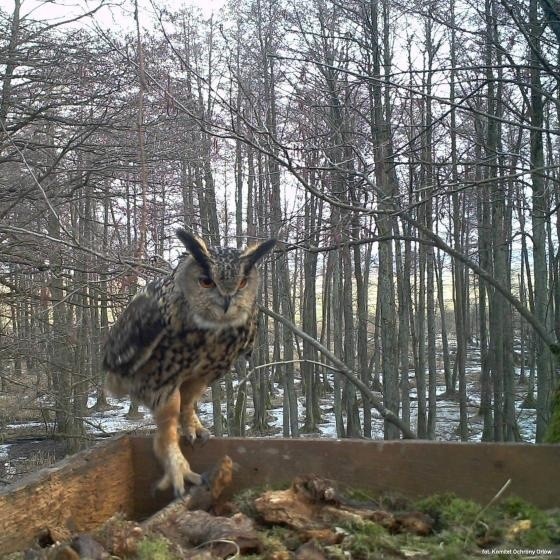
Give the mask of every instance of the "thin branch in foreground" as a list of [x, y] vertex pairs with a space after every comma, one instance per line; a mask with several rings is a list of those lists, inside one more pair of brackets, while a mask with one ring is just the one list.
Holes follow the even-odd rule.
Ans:
[[465, 547], [468, 539], [472, 533], [476, 524], [482, 516], [486, 510], [490, 507], [502, 496], [506, 489], [510, 486], [512, 480], [510, 477], [506, 482], [501, 488], [494, 496], [480, 511], [477, 515], [469, 529], [465, 538], [464, 545]]

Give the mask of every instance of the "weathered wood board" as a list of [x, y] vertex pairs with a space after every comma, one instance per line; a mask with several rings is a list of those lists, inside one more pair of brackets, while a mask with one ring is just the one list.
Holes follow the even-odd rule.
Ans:
[[134, 478], [132, 470], [132, 447], [129, 437], [121, 437], [99, 445], [37, 472], [0, 491], [0, 555], [19, 550], [32, 543], [45, 528], [55, 529], [64, 528], [83, 531], [97, 527], [117, 511], [121, 511], [129, 515], [134, 515]]
[[[560, 507], [560, 485], [557, 480], [560, 464], [560, 445], [499, 444], [489, 443], [472, 444], [419, 441], [313, 440], [224, 438], [211, 440], [204, 446], [192, 448], [186, 444], [183, 449], [194, 470], [202, 472], [227, 454], [235, 463], [233, 483], [228, 491], [234, 493], [248, 487], [289, 483], [295, 476], [313, 473], [359, 489], [400, 493], [411, 498], [435, 493], [448, 492], [486, 504], [511, 477], [508, 494], [516, 494], [542, 508]], [[33, 475], [0, 492], [0, 554], [20, 549], [32, 543], [43, 528], [67, 527], [75, 531], [90, 531], [119, 510], [137, 521], [148, 517], [171, 500], [171, 494], [154, 493], [153, 487], [162, 472], [153, 454], [151, 437], [145, 436], [125, 436], [107, 442]]]
[[[424, 441], [390, 441], [303, 439], [224, 438], [211, 440], [207, 445], [193, 450], [187, 446], [182, 449], [196, 471], [202, 470], [225, 454], [229, 455], [236, 465], [231, 492], [256, 485], [288, 483], [296, 476], [307, 473], [313, 473], [323, 477], [335, 479], [352, 487], [374, 491], [395, 491], [409, 497], [423, 496], [434, 493], [453, 492], [460, 496], [486, 504], [511, 477], [512, 481], [507, 493], [517, 495], [542, 508], [560, 507], [560, 486], [557, 482], [560, 465], [560, 446], [498, 443], [455, 443]], [[151, 442], [142, 438], [134, 440], [133, 453], [138, 466], [136, 470], [137, 497], [136, 511], [148, 515], [153, 502], [146, 500], [146, 490], [159, 472], [159, 466], [149, 452]]]

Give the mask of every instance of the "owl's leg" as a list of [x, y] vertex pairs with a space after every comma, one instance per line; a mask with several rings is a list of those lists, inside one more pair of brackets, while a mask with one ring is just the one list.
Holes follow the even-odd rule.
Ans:
[[165, 473], [157, 485], [157, 489], [163, 490], [172, 485], [176, 496], [182, 496], [184, 492], [184, 478], [196, 485], [200, 485], [203, 481], [200, 475], [192, 471], [188, 462], [183, 455], [179, 446], [179, 436], [178, 431], [181, 400], [179, 391], [175, 390], [168, 401], [153, 412], [157, 428], [154, 438], [154, 451], [163, 466]]
[[196, 402], [199, 398], [206, 388], [206, 384], [198, 380], [187, 380], [180, 386], [181, 404], [181, 424], [184, 435], [191, 445], [198, 439], [205, 442], [210, 438], [210, 432], [202, 424], [195, 410]]

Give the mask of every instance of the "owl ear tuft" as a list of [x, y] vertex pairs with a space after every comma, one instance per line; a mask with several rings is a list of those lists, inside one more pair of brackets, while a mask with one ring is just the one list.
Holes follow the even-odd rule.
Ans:
[[175, 233], [179, 239], [185, 246], [187, 250], [204, 270], [209, 276], [210, 270], [210, 263], [211, 257], [205, 242], [201, 239], [182, 228], [178, 228]]
[[245, 262], [245, 267], [247, 273], [257, 262], [263, 258], [273, 249], [277, 242], [277, 239], [270, 239], [264, 242], [248, 247], [241, 255], [241, 259]]

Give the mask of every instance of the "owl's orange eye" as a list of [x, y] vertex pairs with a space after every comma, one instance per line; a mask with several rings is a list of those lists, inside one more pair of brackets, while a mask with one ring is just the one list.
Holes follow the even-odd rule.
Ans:
[[199, 278], [199, 285], [204, 288], [211, 288], [215, 286], [215, 283], [209, 278], [205, 276], [203, 276]]
[[243, 289], [247, 284], [248, 283], [247, 278], [243, 278], [240, 283], [239, 285], [239, 289]]

